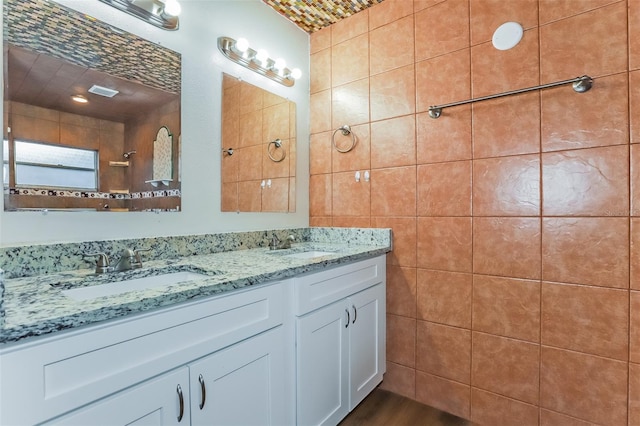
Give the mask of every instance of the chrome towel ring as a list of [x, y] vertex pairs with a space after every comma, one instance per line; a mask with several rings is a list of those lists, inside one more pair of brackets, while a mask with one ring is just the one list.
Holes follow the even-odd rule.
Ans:
[[[270, 159], [275, 162], [280, 162], [284, 160], [286, 156], [286, 152], [283, 146], [282, 145], [282, 140], [278, 138], [273, 141], [269, 142], [268, 146], [267, 147], [267, 152]], [[281, 148], [282, 154], [280, 158], [275, 158], [272, 153], [270, 149], [271, 145], [275, 145], [274, 151], [275, 151], [279, 148]]]
[[[356, 144], [356, 140], [355, 135], [351, 130], [350, 126], [346, 124], [339, 128], [334, 131], [331, 138], [333, 147], [340, 153], [346, 153], [350, 151], [354, 148]], [[335, 136], [338, 131], [341, 131], [344, 136], [352, 135], [351, 136], [352, 143], [349, 147], [345, 149], [341, 149], [336, 145], [335, 140]]]

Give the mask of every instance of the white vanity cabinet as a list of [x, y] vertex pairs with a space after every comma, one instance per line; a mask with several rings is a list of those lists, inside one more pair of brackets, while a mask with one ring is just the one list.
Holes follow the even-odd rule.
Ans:
[[83, 426], [100, 424], [105, 425], [142, 425], [147, 426], [188, 425], [190, 421], [189, 396], [188, 390], [189, 378], [189, 370], [185, 366], [156, 378], [117, 393], [85, 408], [77, 409], [70, 414], [44, 423], [46, 425]]
[[218, 352], [189, 365], [191, 389], [191, 424], [206, 426], [212, 425], [241, 426], [284, 425], [288, 423], [285, 411], [291, 405], [286, 396], [284, 355], [285, 347], [283, 327], [279, 327]]
[[45, 424], [82, 426], [99, 424], [108, 425], [204, 425], [242, 426], [257, 425], [282, 425], [286, 424], [285, 411], [287, 405], [285, 399], [283, 354], [284, 356], [283, 327], [273, 329], [216, 352], [199, 360], [125, 390]]
[[381, 382], [385, 367], [385, 255], [309, 273], [285, 280], [260, 285], [78, 328], [27, 341], [0, 345], [0, 425], [206, 425], [243, 426], [336, 424]]
[[371, 259], [294, 279], [294, 310], [297, 316], [296, 323], [296, 377], [297, 425], [335, 425], [369, 394], [382, 380], [385, 369], [386, 324], [385, 291], [385, 257]]
[[[61, 424], [91, 425], [158, 424], [188, 424], [227, 425], [230, 417], [244, 415], [249, 405], [243, 407], [245, 392], [249, 393], [250, 402], [263, 407], [251, 418], [261, 425], [282, 424], [288, 413], [287, 394], [278, 384], [269, 382], [284, 372], [286, 361], [282, 353], [286, 344], [283, 331], [286, 307], [288, 283], [284, 281], [221, 295], [99, 325], [82, 328], [26, 343], [6, 346], [0, 349], [0, 425]], [[199, 409], [202, 397], [198, 383], [200, 373], [204, 376], [208, 392], [205, 412]]]

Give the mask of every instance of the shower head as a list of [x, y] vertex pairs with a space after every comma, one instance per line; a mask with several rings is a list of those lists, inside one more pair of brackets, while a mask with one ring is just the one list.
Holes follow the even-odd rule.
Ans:
[[132, 156], [130, 155], [136, 154], [136, 150], [134, 150], [132, 151], [126, 152], [122, 155], [127, 159], [128, 159]]

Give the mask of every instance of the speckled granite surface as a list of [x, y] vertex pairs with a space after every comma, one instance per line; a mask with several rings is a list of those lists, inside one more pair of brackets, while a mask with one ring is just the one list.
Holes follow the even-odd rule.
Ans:
[[3, 306], [4, 295], [5, 291], [4, 280], [4, 272], [1, 268], [0, 271], [0, 329], [4, 328], [5, 319], [4, 321], [5, 316], [5, 312]]
[[[143, 254], [143, 260], [154, 260], [262, 247], [266, 247], [273, 233], [281, 239], [292, 233], [298, 241], [310, 241], [310, 228], [271, 231], [262, 231], [166, 237], [94, 241], [45, 245], [35, 245], [0, 248], [0, 269], [4, 270], [7, 278], [13, 278], [46, 274], [70, 270], [91, 268], [95, 263], [95, 258], [84, 256], [83, 253], [105, 252], [113, 261], [117, 260], [119, 253], [126, 248], [136, 249], [151, 248], [152, 250]], [[332, 228], [323, 228], [328, 231]]]
[[[177, 303], [315, 271], [328, 267], [381, 255], [391, 250], [391, 231], [386, 229], [323, 228], [300, 229], [133, 240], [124, 240], [7, 248], [3, 250], [1, 267], [5, 269], [5, 279], [0, 278], [0, 291], [4, 290], [0, 312], [0, 343], [9, 343], [32, 337], [167, 306]], [[65, 295], [63, 290], [178, 271], [189, 271], [203, 274], [202, 278], [169, 286], [139, 290], [87, 300], [79, 301]], [[95, 276], [88, 262], [79, 260], [83, 251], [103, 251], [111, 255], [126, 247], [153, 247], [153, 252], [144, 263], [144, 268], [125, 272], [116, 272]], [[270, 251], [266, 246], [274, 232], [281, 240], [292, 234], [297, 237], [291, 249]], [[309, 250], [322, 250], [333, 254], [309, 259], [292, 258], [286, 255]]]
[[84, 256], [83, 253], [105, 252], [114, 262], [124, 248], [151, 248], [152, 250], [143, 254], [143, 260], [155, 260], [263, 247], [267, 247], [272, 235], [276, 235], [282, 241], [289, 235], [294, 235], [297, 242], [342, 242], [355, 245], [368, 244], [390, 244], [391, 237], [388, 229], [358, 228], [298, 228], [292, 229], [182, 236], [134, 239], [92, 241], [77, 243], [20, 246], [0, 248], [0, 269], [5, 270], [5, 278], [13, 278], [46, 274], [70, 270], [91, 268], [95, 263], [95, 258]]

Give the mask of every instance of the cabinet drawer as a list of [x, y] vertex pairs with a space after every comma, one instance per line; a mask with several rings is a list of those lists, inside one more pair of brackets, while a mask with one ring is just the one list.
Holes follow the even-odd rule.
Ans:
[[334, 302], [385, 280], [386, 268], [386, 259], [384, 255], [374, 258], [361, 261], [320, 272], [294, 278], [294, 314], [299, 316]]
[[250, 290], [233, 293], [137, 316], [66, 333], [60, 337], [53, 337], [3, 350], [0, 354], [0, 393], [2, 397], [0, 408], [0, 424], [38, 423], [133, 385], [142, 381], [281, 324], [283, 320], [284, 283], [275, 283]]

